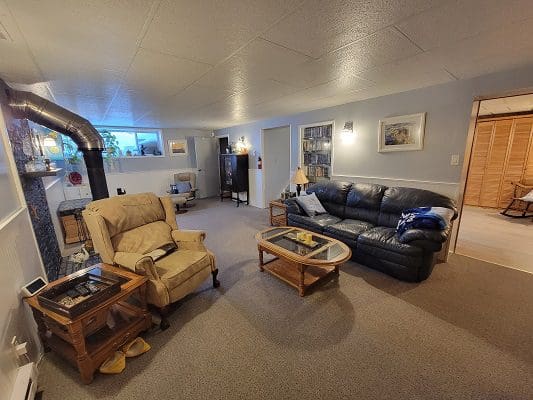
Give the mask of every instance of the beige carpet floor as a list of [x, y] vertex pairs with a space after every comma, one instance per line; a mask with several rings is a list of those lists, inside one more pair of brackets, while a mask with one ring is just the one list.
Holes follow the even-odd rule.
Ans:
[[295, 290], [268, 274], [259, 272], [254, 234], [267, 225], [267, 211], [245, 206], [236, 208], [233, 203], [203, 200], [187, 213], [177, 217], [181, 228], [197, 228], [208, 230], [207, 244], [218, 256], [222, 287], [213, 290], [208, 282], [196, 293], [183, 300], [170, 318], [171, 327], [163, 333], [155, 328], [145, 335], [153, 350], [135, 359], [128, 359], [126, 370], [121, 375], [109, 376], [97, 375], [91, 385], [82, 385], [75, 370], [52, 353], [46, 354], [40, 366], [40, 382], [46, 399], [326, 399], [533, 399], [533, 275], [456, 256], [449, 263], [438, 265], [429, 280], [419, 284], [405, 283], [351, 262], [342, 267], [339, 279], [330, 282], [305, 298], [300, 298]]

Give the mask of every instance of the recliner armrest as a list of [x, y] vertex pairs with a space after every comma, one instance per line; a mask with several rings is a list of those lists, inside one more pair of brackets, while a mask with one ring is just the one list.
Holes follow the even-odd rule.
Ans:
[[172, 230], [171, 233], [172, 237], [175, 242], [202, 242], [206, 237], [206, 232], [201, 230]]
[[138, 274], [145, 275], [150, 279], [159, 280], [159, 275], [157, 272], [153, 259], [149, 256], [142, 254], [136, 253], [116, 252], [114, 258], [114, 262], [119, 265], [128, 269]]
[[288, 199], [284, 200], [284, 204], [288, 207], [286, 211], [288, 215], [289, 214], [306, 215], [302, 209], [298, 204], [294, 198], [290, 198], [292, 199]]

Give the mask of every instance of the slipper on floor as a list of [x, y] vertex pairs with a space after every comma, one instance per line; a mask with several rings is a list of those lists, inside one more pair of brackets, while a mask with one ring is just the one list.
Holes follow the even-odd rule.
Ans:
[[142, 354], [150, 350], [151, 346], [140, 337], [138, 337], [131, 342], [123, 346], [122, 350], [126, 357], [134, 357]]
[[120, 352], [121, 351], [116, 351], [113, 355], [104, 361], [100, 366], [99, 371], [104, 374], [117, 374], [122, 372], [125, 368], [126, 364], [125, 357], [124, 353]]

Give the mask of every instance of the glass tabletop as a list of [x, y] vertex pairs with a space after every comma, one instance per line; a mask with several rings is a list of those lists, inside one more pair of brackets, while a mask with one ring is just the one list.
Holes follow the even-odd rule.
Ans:
[[[283, 249], [304, 257], [314, 252], [308, 259], [322, 260], [327, 261], [341, 256], [345, 251], [343, 247], [335, 241], [313, 234], [312, 232], [301, 230], [297, 228], [275, 228], [261, 234], [262, 239]], [[311, 239], [312, 244], [305, 243], [297, 239], [297, 232], [304, 232], [312, 234]]]

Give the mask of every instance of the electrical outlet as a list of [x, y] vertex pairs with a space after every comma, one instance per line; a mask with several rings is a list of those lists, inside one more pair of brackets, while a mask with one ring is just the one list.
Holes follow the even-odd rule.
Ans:
[[459, 165], [460, 155], [458, 154], [452, 154], [451, 156], [450, 165], [454, 166], [458, 166]]

